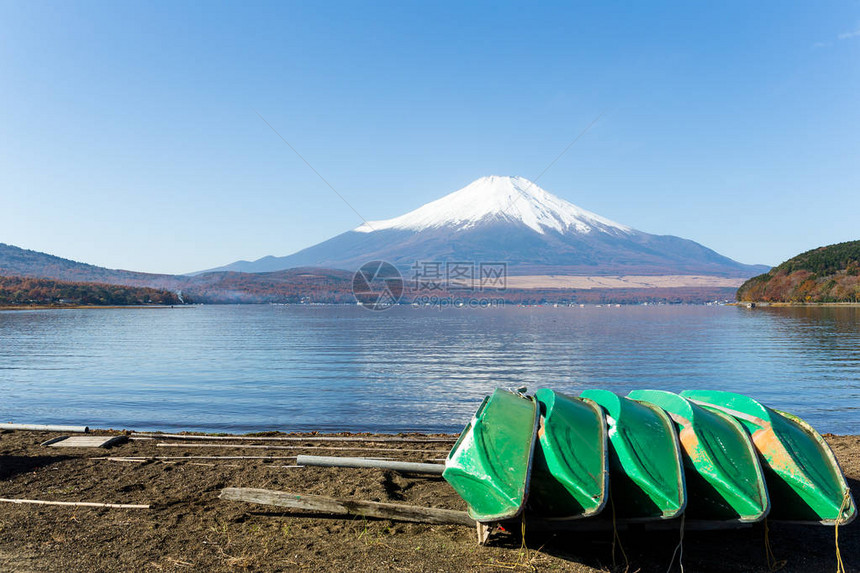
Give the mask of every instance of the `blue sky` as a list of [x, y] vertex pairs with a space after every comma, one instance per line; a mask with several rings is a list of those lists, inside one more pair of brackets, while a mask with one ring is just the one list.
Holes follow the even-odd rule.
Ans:
[[160, 272], [187, 272], [266, 255], [286, 255], [359, 225], [362, 221], [257, 116], [263, 115], [366, 219], [393, 218], [489, 174], [535, 177], [598, 115], [606, 113], [540, 180], [538, 185], [582, 207], [644, 231], [690, 238], [742, 262], [775, 264], [809, 248], [860, 237], [860, 2], [570, 3], [240, 2], [0, 2], [0, 241], [108, 267]]

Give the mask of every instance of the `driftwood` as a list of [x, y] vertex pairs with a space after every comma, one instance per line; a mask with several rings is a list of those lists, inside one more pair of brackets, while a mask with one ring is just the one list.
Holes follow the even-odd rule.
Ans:
[[386, 436], [381, 437], [339, 436], [263, 436], [259, 437], [251, 436], [216, 436], [149, 433], [133, 433], [132, 438], [150, 439], [161, 438], [189, 440], [236, 441], [278, 441], [311, 442], [337, 441], [352, 442], [389, 443], [393, 442], [404, 443], [453, 443], [457, 437], [430, 437]]
[[156, 447], [195, 448], [221, 448], [244, 449], [272, 449], [303, 450], [352, 451], [372, 451], [395, 452], [435, 454], [440, 452], [436, 450], [430, 450], [399, 448], [369, 447], [351, 447], [329, 446], [310, 446], [292, 445], [288, 446], [276, 445], [223, 444], [193, 444], [171, 443], [158, 443]]
[[296, 461], [298, 465], [310, 466], [333, 467], [362, 468], [371, 468], [386, 469], [403, 472], [419, 473], [441, 475], [444, 469], [444, 464], [438, 464], [407, 462], [388, 460], [379, 460], [364, 458], [298, 455]]
[[0, 502], [19, 504], [57, 505], [64, 506], [89, 507], [110, 508], [133, 509], [149, 509], [151, 505], [120, 504], [89, 502], [75, 502], [53, 501], [34, 500], [24, 499], [14, 499], [0, 498]]
[[297, 509], [332, 515], [346, 515], [370, 517], [415, 522], [436, 524], [459, 525], [474, 527], [475, 523], [466, 512], [417, 506], [365, 501], [345, 500], [313, 495], [304, 495], [253, 488], [224, 488], [219, 497], [226, 500], [239, 501]]

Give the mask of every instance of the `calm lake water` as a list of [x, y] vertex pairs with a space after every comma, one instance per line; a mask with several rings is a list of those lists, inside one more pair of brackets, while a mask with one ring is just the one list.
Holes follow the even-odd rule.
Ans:
[[406, 307], [380, 312], [345, 306], [209, 306], [175, 309], [59, 310], [0, 312], [0, 420], [24, 423], [50, 423], [147, 430], [253, 431], [267, 429], [293, 430], [460, 431], [484, 396], [496, 387], [549, 387], [575, 394], [586, 388], [603, 387], [622, 394], [636, 388], [684, 389], [705, 388], [738, 391], [805, 418], [822, 432], [860, 434], [860, 308], [772, 309], [694, 306], [459, 309], [431, 310]]

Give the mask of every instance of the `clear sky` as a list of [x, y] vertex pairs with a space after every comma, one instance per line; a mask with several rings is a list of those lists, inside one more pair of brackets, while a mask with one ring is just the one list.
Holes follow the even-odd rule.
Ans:
[[266, 255], [286, 255], [360, 225], [362, 221], [257, 116], [261, 113], [367, 220], [391, 218], [462, 187], [483, 175], [519, 175], [533, 180], [598, 115], [606, 113], [538, 182], [541, 187], [582, 207], [642, 231], [690, 238], [744, 263], [775, 264], [811, 247], [860, 238], [860, 2], [504, 3], [425, 2], [49, 2], [0, 0], [0, 241], [102, 266], [157, 272], [187, 272]]

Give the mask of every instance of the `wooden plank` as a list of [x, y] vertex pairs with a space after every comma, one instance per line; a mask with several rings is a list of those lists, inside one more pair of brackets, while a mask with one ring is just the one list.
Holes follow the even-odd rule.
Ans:
[[49, 440], [41, 445], [52, 447], [66, 447], [93, 448], [97, 447], [106, 448], [119, 443], [126, 441], [127, 436], [123, 435], [117, 436], [66, 436], [61, 439]]
[[333, 467], [360, 468], [370, 468], [387, 469], [402, 472], [408, 472], [441, 475], [445, 467], [444, 464], [435, 464], [408, 462], [388, 460], [375, 460], [366, 458], [346, 457], [316, 456], [298, 455], [296, 464], [308, 466]]
[[173, 434], [147, 433], [133, 433], [132, 438], [161, 438], [189, 440], [234, 441], [278, 441], [311, 442], [337, 441], [350, 442], [385, 443], [393, 442], [412, 443], [453, 443], [458, 437], [419, 437], [397, 436], [368, 437], [352, 436], [264, 436], [260, 437], [248, 436], [216, 436]]
[[158, 443], [156, 447], [193, 448], [221, 448], [244, 449], [276, 449], [299, 450], [316, 450], [339, 451], [373, 451], [396, 452], [415, 453], [436, 454], [441, 452], [437, 450], [431, 450], [400, 448], [368, 447], [314, 446], [305, 446], [297, 445], [293, 446], [271, 445], [231, 444], [194, 444], [172, 443]]
[[0, 498], [0, 502], [19, 504], [57, 505], [64, 506], [87, 507], [112, 508], [131, 509], [149, 509], [151, 505], [145, 504], [141, 505], [131, 504], [116, 504], [108, 503], [86, 502], [75, 502], [53, 501], [22, 499], [14, 499]]
[[483, 546], [488, 544], [489, 539], [492, 529], [491, 525], [479, 522], [476, 522], [476, 528], [477, 538], [478, 544]]
[[475, 523], [466, 512], [451, 510], [398, 504], [351, 500], [345, 500], [314, 495], [305, 495], [254, 488], [224, 488], [220, 495], [221, 499], [270, 505], [333, 515], [350, 515], [424, 523], [458, 525], [474, 527]]

